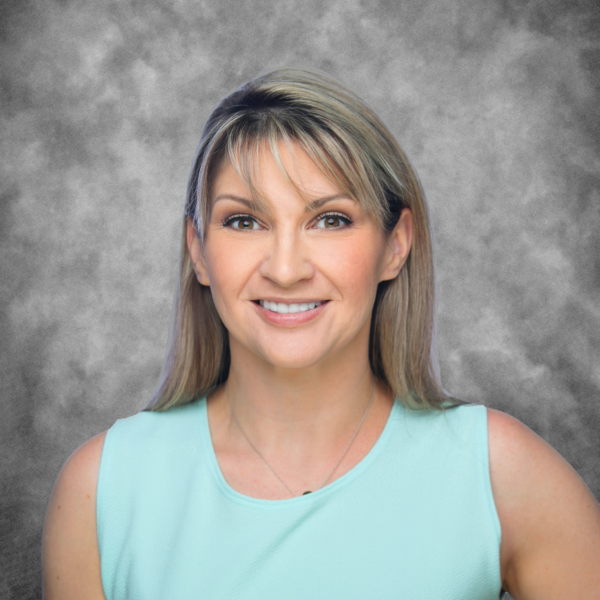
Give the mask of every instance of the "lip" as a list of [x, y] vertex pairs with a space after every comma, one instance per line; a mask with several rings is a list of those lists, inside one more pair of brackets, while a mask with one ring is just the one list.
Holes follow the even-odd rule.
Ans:
[[[291, 327], [301, 325], [311, 321], [318, 317], [329, 303], [329, 300], [323, 300], [321, 305], [313, 309], [302, 312], [288, 314], [277, 313], [264, 308], [257, 302], [252, 302], [259, 314], [269, 322], [273, 324]], [[284, 302], [280, 299], [265, 298], [263, 299], [275, 302], [282, 302], [286, 304], [297, 303], [307, 303], [316, 300], [302, 301], [295, 300], [292, 302], [288, 300]]]
[[287, 304], [287, 305], [294, 304], [299, 304], [317, 302], [325, 302], [327, 301], [322, 299], [316, 298], [303, 298], [295, 299], [275, 297], [263, 297], [265, 298], [255, 299], [254, 302], [259, 302], [259, 300]]

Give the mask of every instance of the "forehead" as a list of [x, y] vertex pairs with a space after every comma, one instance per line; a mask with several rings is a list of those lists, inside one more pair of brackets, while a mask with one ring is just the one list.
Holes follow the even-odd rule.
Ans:
[[224, 158], [215, 173], [211, 184], [210, 195], [211, 207], [220, 200], [225, 199], [242, 200], [253, 208], [271, 212], [278, 199], [294, 198], [303, 202], [308, 210], [313, 210], [331, 199], [340, 198], [355, 200], [349, 192], [328, 176], [326, 167], [316, 163], [300, 145], [280, 142], [274, 150], [265, 141], [255, 148]]

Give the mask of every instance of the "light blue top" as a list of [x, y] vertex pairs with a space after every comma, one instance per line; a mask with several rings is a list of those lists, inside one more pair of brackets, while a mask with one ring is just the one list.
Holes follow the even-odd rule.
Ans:
[[254, 499], [232, 490], [221, 474], [210, 437], [205, 398], [191, 404], [160, 413], [144, 412], [117, 421], [107, 434], [100, 467], [97, 502], [98, 537], [103, 587], [107, 600], [259, 599], [264, 600], [367, 599], [498, 600], [501, 588], [499, 560], [500, 526], [492, 494], [489, 471], [486, 408], [470, 404], [442, 412], [413, 412], [396, 401], [380, 439], [362, 461], [346, 474], [313, 494], [285, 500]]

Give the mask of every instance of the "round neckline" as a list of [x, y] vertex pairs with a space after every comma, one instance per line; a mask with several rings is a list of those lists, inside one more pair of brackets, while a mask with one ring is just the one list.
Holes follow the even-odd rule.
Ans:
[[201, 444], [211, 472], [219, 490], [230, 500], [235, 503], [250, 507], [271, 510], [294, 508], [302, 505], [306, 506], [329, 496], [348, 485], [362, 474], [376, 459], [383, 449], [392, 431], [392, 422], [397, 419], [401, 406], [400, 402], [395, 399], [383, 430], [375, 443], [366, 455], [351, 469], [340, 477], [324, 487], [308, 494], [290, 498], [275, 500], [256, 498], [243, 494], [232, 488], [225, 479], [220, 469], [212, 441], [209, 425], [206, 396], [199, 400], [199, 423]]

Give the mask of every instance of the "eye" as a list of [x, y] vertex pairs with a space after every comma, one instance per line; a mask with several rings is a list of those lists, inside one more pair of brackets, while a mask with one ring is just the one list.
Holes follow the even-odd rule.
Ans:
[[233, 215], [223, 220], [223, 226], [238, 230], [257, 230], [262, 228], [257, 221], [252, 217], [248, 215], [243, 215], [239, 214], [237, 215]]
[[352, 224], [354, 222], [350, 218], [342, 214], [338, 213], [329, 213], [321, 215], [317, 218], [316, 228], [323, 228], [336, 229], [343, 228]]

